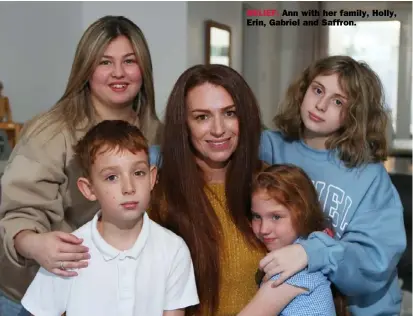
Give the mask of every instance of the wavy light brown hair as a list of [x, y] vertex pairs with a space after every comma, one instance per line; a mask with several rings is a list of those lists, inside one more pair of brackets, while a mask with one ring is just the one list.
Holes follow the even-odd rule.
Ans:
[[[307, 238], [310, 233], [317, 231], [322, 231], [327, 228], [332, 229], [330, 222], [325, 216], [321, 205], [318, 198], [318, 194], [311, 180], [305, 172], [300, 168], [294, 165], [286, 164], [281, 165], [275, 164], [258, 173], [254, 179], [252, 188], [253, 194], [263, 190], [272, 198], [284, 206], [289, 210], [293, 227], [299, 237]], [[345, 296], [344, 297], [333, 284], [331, 285], [337, 316], [349, 316], [347, 309], [347, 304]]]
[[300, 113], [300, 108], [307, 90], [314, 79], [318, 76], [324, 76], [334, 74], [338, 74], [340, 86], [349, 100], [344, 108], [346, 111], [343, 126], [326, 140], [326, 148], [330, 150], [337, 149], [341, 160], [350, 168], [373, 162], [379, 162], [387, 160], [386, 127], [389, 121], [384, 105], [384, 97], [382, 84], [377, 74], [364, 62], [358, 62], [348, 56], [331, 56], [316, 61], [306, 68], [296, 81], [289, 86], [285, 97], [279, 107], [276, 115], [273, 120], [277, 129], [281, 131], [288, 140], [299, 140], [302, 136], [304, 128]]
[[[100, 61], [106, 48], [112, 40], [120, 36], [124, 36], [128, 38], [134, 50], [138, 64], [141, 70], [143, 81], [142, 86], [133, 103], [133, 107], [139, 119], [141, 130], [151, 144], [156, 142], [158, 135], [160, 122], [156, 114], [155, 107], [152, 65], [149, 49], [143, 33], [139, 27], [128, 19], [122, 16], [104, 16], [89, 26], [78, 43], [68, 82], [64, 94], [52, 108], [44, 114], [37, 116], [29, 122], [25, 130], [28, 134], [40, 132], [53, 123], [55, 134], [64, 126], [70, 130], [73, 135], [78, 128], [88, 129], [97, 123], [94, 109], [91, 103], [90, 95], [89, 80]], [[80, 122], [87, 126], [79, 126]]]
[[[153, 206], [150, 214], [153, 219], [183, 237], [190, 250], [194, 265], [201, 305], [189, 309], [188, 314], [215, 315], [219, 303], [220, 279], [219, 245], [221, 229], [219, 221], [205, 193], [206, 183], [202, 171], [196, 163], [194, 149], [191, 143], [187, 120], [187, 110], [186, 98], [189, 92], [194, 88], [207, 83], [222, 87], [230, 94], [233, 99], [239, 124], [239, 142], [228, 166], [225, 183], [227, 206], [233, 222], [251, 245], [255, 247], [261, 247], [252, 232], [248, 218], [250, 207], [252, 175], [262, 167], [258, 155], [261, 128], [260, 111], [253, 93], [241, 75], [231, 68], [221, 65], [196, 65], [185, 71], [178, 79], [170, 95], [166, 109], [163, 140], [161, 145], [162, 165], [159, 175], [159, 182], [155, 188]], [[163, 211], [166, 204], [167, 212]]]
[[105, 120], [92, 127], [78, 143], [74, 146], [75, 158], [78, 162], [84, 176], [88, 178], [90, 177], [91, 166], [92, 166], [96, 159], [97, 155], [109, 151], [121, 152], [126, 150], [135, 154], [141, 151], [145, 152], [148, 157], [148, 164], [149, 162], [149, 151], [147, 141], [138, 127], [122, 120]]

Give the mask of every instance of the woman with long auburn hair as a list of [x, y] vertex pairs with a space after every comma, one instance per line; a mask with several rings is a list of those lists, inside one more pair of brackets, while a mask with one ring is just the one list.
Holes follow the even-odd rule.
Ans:
[[162, 159], [158, 182], [155, 191], [150, 216], [164, 226], [170, 229], [182, 237], [188, 245], [192, 255], [200, 301], [200, 305], [189, 311], [189, 315], [234, 315], [240, 311], [255, 294], [257, 287], [254, 276], [260, 260], [265, 255], [265, 249], [254, 236], [249, 221], [252, 176], [262, 168], [258, 155], [261, 130], [260, 112], [255, 98], [250, 88], [241, 75], [231, 68], [220, 65], [197, 65], [186, 70], [178, 79], [171, 93], [166, 107], [164, 133], [161, 148]]
[[60, 100], [49, 110], [31, 120], [25, 128], [10, 158], [1, 181], [0, 234], [0, 283], [0, 316], [24, 316], [30, 314], [21, 306], [20, 301], [40, 266], [52, 273], [64, 277], [77, 276], [76, 270], [87, 266], [88, 249], [82, 245], [82, 240], [70, 233], [93, 218], [99, 207], [98, 202], [89, 202], [79, 192], [76, 183], [81, 173], [79, 166], [73, 160], [73, 145], [92, 127], [102, 120], [123, 120], [140, 127], [150, 144], [157, 143], [160, 129], [160, 124], [155, 111], [152, 66], [149, 49], [145, 38], [140, 28], [127, 18], [120, 16], [105, 16], [90, 25], [81, 38], [77, 48], [67, 86]]

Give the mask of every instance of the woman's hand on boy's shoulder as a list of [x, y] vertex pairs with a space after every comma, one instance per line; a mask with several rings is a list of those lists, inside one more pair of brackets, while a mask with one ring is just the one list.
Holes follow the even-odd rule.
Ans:
[[263, 280], [264, 282], [268, 281], [271, 277], [277, 274], [280, 274], [280, 276], [272, 285], [272, 287], [276, 287], [292, 276], [306, 267], [308, 263], [307, 255], [303, 247], [299, 244], [293, 244], [284, 247], [280, 249], [274, 250], [267, 254], [260, 262], [259, 266], [261, 270], [265, 273]]
[[83, 240], [72, 234], [59, 231], [56, 231], [44, 233], [38, 233], [23, 231], [15, 236], [15, 245], [18, 252], [28, 258], [33, 259], [42, 267], [49, 272], [62, 277], [68, 277], [77, 276], [77, 272], [73, 270], [87, 267], [88, 263], [86, 260], [90, 258], [87, 247], [82, 245]]

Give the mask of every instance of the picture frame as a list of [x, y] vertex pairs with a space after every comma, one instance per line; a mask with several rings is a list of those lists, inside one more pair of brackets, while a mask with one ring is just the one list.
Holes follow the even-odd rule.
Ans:
[[231, 45], [232, 39], [230, 26], [216, 22], [212, 20], [206, 20], [205, 23], [205, 64], [220, 64], [225, 65], [231, 67], [232, 62], [231, 53]]

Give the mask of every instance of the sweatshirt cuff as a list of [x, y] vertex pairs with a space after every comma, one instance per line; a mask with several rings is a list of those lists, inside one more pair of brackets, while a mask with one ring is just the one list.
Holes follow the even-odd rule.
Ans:
[[309, 235], [308, 239], [304, 240], [300, 240], [298, 243], [303, 247], [306, 252], [308, 259], [308, 271], [311, 272], [322, 271], [328, 264], [328, 257], [326, 254], [326, 249], [327, 245], [323, 243], [319, 238], [313, 233]]
[[14, 243], [14, 239], [16, 235], [20, 232], [24, 230], [29, 230], [33, 231], [37, 233], [43, 233], [47, 232], [43, 226], [38, 223], [28, 219], [20, 218], [15, 218], [17, 219], [8, 220], [4, 228], [5, 232], [3, 240], [3, 245], [6, 256], [10, 262], [19, 267], [26, 267], [34, 264], [36, 262], [34, 260], [28, 259], [20, 255], [16, 250]]

